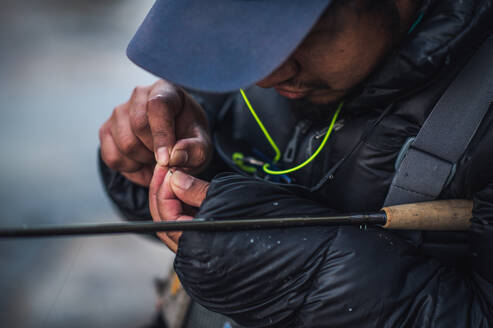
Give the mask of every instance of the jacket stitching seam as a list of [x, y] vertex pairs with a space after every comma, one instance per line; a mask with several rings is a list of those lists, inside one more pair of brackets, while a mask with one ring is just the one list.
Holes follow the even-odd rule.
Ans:
[[[313, 274], [314, 276], [318, 274], [321, 268], [322, 264], [323, 263], [324, 263], [327, 258], [327, 254], [330, 252], [332, 244], [334, 243], [334, 240], [338, 238], [340, 231], [340, 227], [338, 227], [336, 233], [332, 239], [331, 237], [331, 241], [330, 244], [327, 248], [327, 249], [323, 254], [323, 258], [319, 265], [317, 269]], [[302, 309], [305, 305], [310, 291], [313, 286], [314, 282], [315, 279], [311, 279], [310, 290], [309, 288], [307, 292], [304, 296], [303, 301], [300, 305], [295, 314], [296, 321], [300, 322], [299, 321], [299, 315], [300, 309]]]
[[419, 192], [402, 187], [397, 185], [393, 185], [392, 187], [396, 188], [412, 193], [419, 195], [428, 197], [435, 198], [435, 196], [428, 194]]

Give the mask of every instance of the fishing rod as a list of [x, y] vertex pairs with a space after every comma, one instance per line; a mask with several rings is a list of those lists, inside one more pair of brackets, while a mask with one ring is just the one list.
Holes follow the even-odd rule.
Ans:
[[381, 210], [376, 212], [323, 216], [308, 216], [265, 218], [225, 219], [203, 219], [199, 218], [187, 221], [106, 223], [94, 224], [37, 225], [37, 226], [23, 225], [19, 227], [0, 227], [0, 237], [31, 237], [77, 235], [119, 234], [124, 233], [148, 233], [168, 231], [224, 231], [315, 226], [337, 226], [341, 225], [378, 226], [388, 229], [415, 230], [435, 230], [440, 231], [467, 230], [469, 226], [469, 220], [472, 216], [472, 202], [468, 200], [446, 200], [400, 205], [385, 207]]

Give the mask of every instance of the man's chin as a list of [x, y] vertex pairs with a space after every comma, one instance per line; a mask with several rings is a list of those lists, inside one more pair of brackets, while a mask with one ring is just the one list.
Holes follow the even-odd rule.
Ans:
[[305, 102], [311, 103], [317, 105], [327, 105], [337, 103], [343, 98], [346, 93], [345, 91], [322, 89], [317, 89], [300, 91], [296, 90], [287, 90], [277, 87], [273, 88], [282, 96], [288, 99], [296, 101]]
[[328, 105], [332, 104], [337, 103], [342, 100], [345, 94], [345, 92], [324, 92], [322, 93], [316, 93], [310, 94], [305, 97], [305, 100], [310, 103], [318, 105]]

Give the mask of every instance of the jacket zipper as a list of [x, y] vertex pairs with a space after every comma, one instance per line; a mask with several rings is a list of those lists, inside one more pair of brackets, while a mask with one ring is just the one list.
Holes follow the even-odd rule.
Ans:
[[301, 136], [307, 133], [312, 123], [308, 120], [302, 120], [296, 124], [294, 133], [292, 137], [288, 143], [285, 151], [283, 157], [283, 161], [286, 163], [293, 163], [295, 159], [296, 154]]

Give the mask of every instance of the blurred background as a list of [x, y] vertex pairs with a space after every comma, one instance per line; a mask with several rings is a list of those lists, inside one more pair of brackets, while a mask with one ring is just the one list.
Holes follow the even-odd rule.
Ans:
[[[152, 83], [155, 78], [136, 67], [125, 57], [125, 47], [154, 1], [148, 0], [2, 0], [0, 13], [0, 224], [93, 222], [119, 220], [103, 190], [99, 180], [97, 166], [98, 130], [115, 106], [127, 100], [134, 86]], [[168, 272], [172, 259], [171, 253], [160, 244], [141, 237], [131, 236], [18, 240], [0, 240], [0, 322], [2, 327], [143, 327], [152, 320], [156, 298], [153, 283], [154, 277], [162, 277]]]

